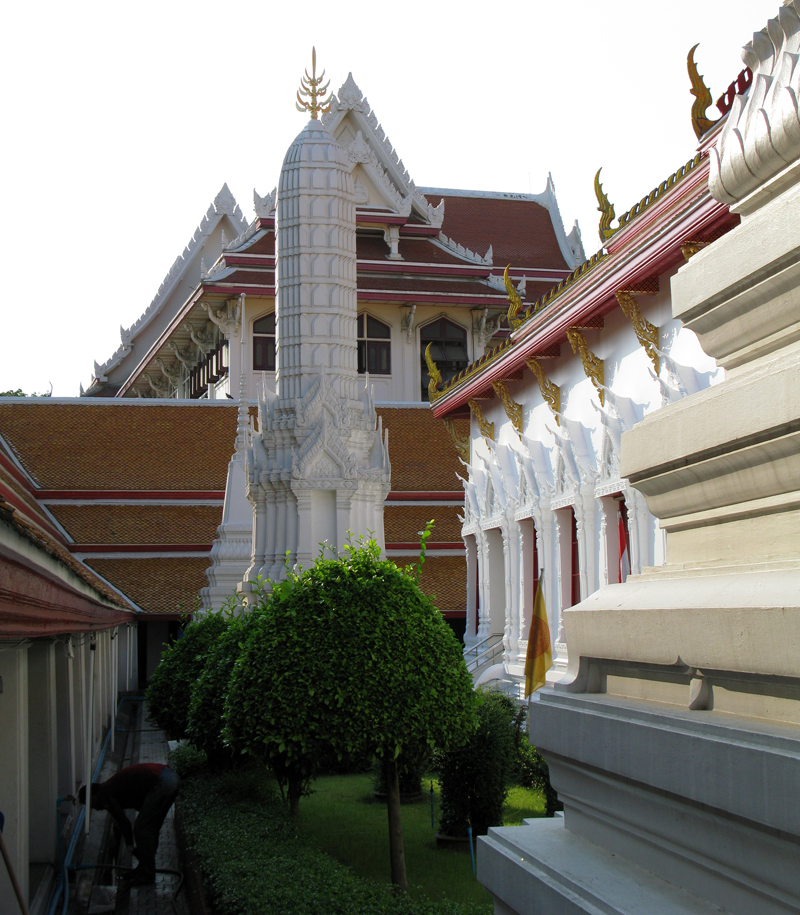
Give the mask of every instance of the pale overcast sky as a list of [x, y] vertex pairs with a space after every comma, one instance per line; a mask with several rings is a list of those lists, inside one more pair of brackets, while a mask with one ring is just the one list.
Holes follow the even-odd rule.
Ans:
[[602, 165], [604, 188], [620, 214], [694, 155], [686, 54], [699, 41], [696, 59], [715, 100], [742, 69], [739, 48], [779, 10], [780, 0], [673, 0], [669, 4], [624, 0], [553, 2], [412, 2], [351, 4], [240, 2], [227, 4], [177, 0], [130, 4], [49, 1], [6, 4], [0, 70], [4, 89], [2, 154], [6, 209], [1, 232], [5, 258], [0, 391], [13, 388], [74, 397], [90, 380], [94, 360], [105, 361], [119, 345], [119, 327], [131, 325], [149, 304], [177, 255], [182, 251], [224, 181], [250, 220], [253, 188], [266, 195], [276, 184], [284, 152], [306, 121], [294, 108], [295, 91], [315, 43], [318, 62], [337, 89], [351, 71], [417, 185], [537, 193], [552, 173], [566, 231], [578, 218], [587, 255], [599, 248], [593, 176]]

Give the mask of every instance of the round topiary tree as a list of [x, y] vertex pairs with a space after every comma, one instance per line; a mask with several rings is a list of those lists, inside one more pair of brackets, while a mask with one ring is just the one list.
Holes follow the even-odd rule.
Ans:
[[463, 745], [449, 748], [442, 753], [439, 767], [441, 787], [441, 815], [440, 830], [445, 836], [466, 837], [471, 823], [474, 835], [485, 835], [489, 827], [502, 824], [502, 809], [509, 785], [517, 767], [517, 749], [515, 735], [518, 728], [517, 711], [514, 701], [501, 693], [477, 690], [477, 728]]
[[147, 704], [151, 715], [160, 727], [174, 739], [185, 739], [190, 702], [193, 688], [205, 665], [208, 654], [228, 625], [228, 617], [218, 613], [209, 613], [201, 618], [190, 622], [184, 631], [183, 636], [175, 641], [163, 652], [161, 660], [154, 673], [146, 693]]
[[382, 761], [387, 792], [392, 882], [406, 890], [397, 760], [404, 749], [414, 744], [447, 745], [461, 738], [473, 725], [473, 690], [458, 640], [431, 601], [421, 592], [414, 574], [380, 558], [380, 549], [374, 541], [346, 548], [342, 558], [317, 560], [314, 566], [299, 576], [281, 598], [272, 600], [261, 625], [253, 629], [233, 670], [225, 712], [225, 735], [236, 748], [256, 754], [285, 771], [294, 810], [304, 786], [314, 773], [314, 761], [325, 746], [344, 756], [371, 751]]

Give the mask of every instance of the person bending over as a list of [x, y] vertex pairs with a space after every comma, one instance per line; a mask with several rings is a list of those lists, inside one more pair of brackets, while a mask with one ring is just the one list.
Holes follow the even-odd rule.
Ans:
[[[128, 879], [133, 886], [151, 884], [155, 881], [155, 858], [161, 826], [179, 791], [180, 779], [173, 770], [163, 764], [139, 764], [122, 769], [105, 782], [92, 784], [91, 807], [97, 810], [107, 810], [119, 825], [125, 842], [129, 847], [134, 845], [133, 854], [138, 858], [139, 864]], [[138, 811], [133, 828], [125, 812], [126, 808]], [[86, 790], [84, 785], [79, 792], [79, 802], [85, 804]]]

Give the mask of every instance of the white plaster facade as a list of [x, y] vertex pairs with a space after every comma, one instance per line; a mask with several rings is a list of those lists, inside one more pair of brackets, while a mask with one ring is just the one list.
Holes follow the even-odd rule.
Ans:
[[[659, 293], [638, 298], [643, 316], [659, 329], [659, 375], [637, 339], [630, 321], [619, 308], [604, 315], [603, 328], [582, 331], [593, 353], [604, 361], [604, 405], [600, 403], [597, 389], [585, 373], [581, 358], [562, 344], [559, 357], [540, 360], [549, 381], [561, 389], [558, 413], [545, 401], [533, 374], [526, 369], [520, 378], [504, 382], [511, 399], [522, 408], [523, 427], [518, 433], [499, 396], [479, 402], [484, 421], [494, 424], [494, 439], [483, 435], [476, 418], [472, 422], [471, 457], [464, 474], [465, 512], [462, 532], [467, 548], [468, 575], [466, 656], [477, 682], [504, 680], [516, 695], [521, 688], [534, 595], [534, 557], [545, 574], [544, 588], [556, 668], [549, 679], [560, 677], [568, 663], [561, 612], [606, 585], [619, 582], [619, 500], [626, 505], [630, 567], [632, 573], [665, 563], [665, 538], [643, 499], [620, 474], [620, 442], [622, 434], [653, 411], [720, 380], [722, 373], [698, 345], [696, 335], [670, 316], [669, 273], [659, 277]], [[573, 601], [571, 528], [574, 515], [579, 557], [579, 599]]]

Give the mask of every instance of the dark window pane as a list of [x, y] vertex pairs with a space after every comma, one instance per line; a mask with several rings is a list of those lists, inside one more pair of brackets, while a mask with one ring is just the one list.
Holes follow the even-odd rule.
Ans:
[[358, 315], [357, 322], [357, 337], [364, 339], [364, 318], [363, 314]]
[[425, 351], [429, 343], [431, 344], [431, 356], [442, 376], [445, 383], [468, 365], [467, 345], [467, 334], [464, 328], [447, 319], [443, 318], [421, 328], [421, 338], [422, 400], [428, 400], [428, 388], [429, 378], [425, 356]]
[[363, 341], [358, 341], [357, 347], [358, 363], [358, 373], [363, 375], [366, 371], [366, 343]]
[[369, 338], [390, 339], [390, 328], [385, 324], [370, 316], [367, 316], [367, 337]]
[[255, 321], [253, 327], [254, 334], [255, 333], [274, 335], [275, 333], [275, 314], [271, 313]]

